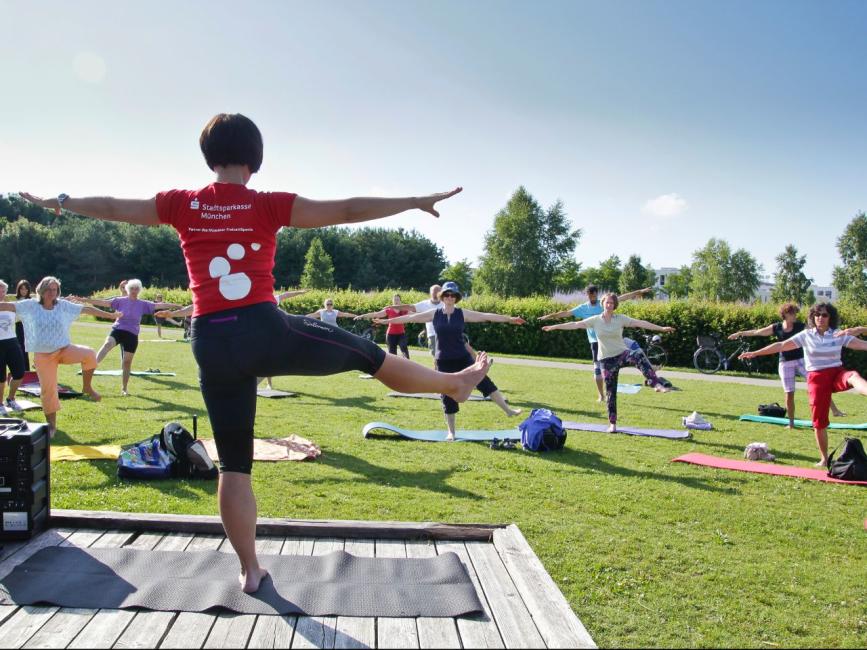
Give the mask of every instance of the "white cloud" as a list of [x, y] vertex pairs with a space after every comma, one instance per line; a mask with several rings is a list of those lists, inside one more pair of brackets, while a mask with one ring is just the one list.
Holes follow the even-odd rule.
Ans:
[[669, 193], [646, 201], [643, 207], [643, 211], [659, 217], [669, 218], [677, 215], [687, 209], [688, 205], [686, 200], [676, 193]]
[[76, 54], [73, 60], [73, 67], [76, 74], [80, 79], [87, 82], [96, 84], [101, 82], [105, 76], [106, 72], [106, 64], [102, 57], [92, 52], [81, 52]]

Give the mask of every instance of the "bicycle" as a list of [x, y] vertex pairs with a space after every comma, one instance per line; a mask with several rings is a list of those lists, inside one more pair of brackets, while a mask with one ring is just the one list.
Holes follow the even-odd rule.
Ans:
[[644, 352], [654, 370], [657, 371], [666, 365], [668, 358], [668, 353], [661, 345], [661, 337], [656, 334], [643, 334], [641, 335], [645, 342]]
[[375, 341], [375, 331], [374, 326], [369, 321], [361, 320], [357, 320], [349, 331], [356, 335], [371, 341]]
[[696, 340], [699, 347], [693, 355], [693, 364], [696, 369], [705, 374], [713, 374], [721, 369], [728, 370], [732, 369], [733, 361], [737, 359], [745, 368], [748, 374], [752, 373], [754, 365], [752, 359], [738, 359], [740, 354], [750, 350], [750, 344], [741, 338], [732, 353], [727, 357], [723, 350], [722, 338], [718, 333], [709, 335], [699, 335]]
[[[426, 332], [426, 329], [422, 329], [417, 338], [417, 342], [418, 346], [425, 349], [429, 349], [428, 340]], [[465, 343], [469, 344], [470, 340], [465, 332], [462, 336]]]

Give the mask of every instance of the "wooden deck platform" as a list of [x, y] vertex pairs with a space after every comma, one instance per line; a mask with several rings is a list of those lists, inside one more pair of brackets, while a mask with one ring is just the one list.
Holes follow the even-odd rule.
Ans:
[[[97, 610], [34, 606], [0, 606], [0, 648], [593, 648], [594, 642], [516, 526], [460, 526], [366, 522], [306, 522], [263, 519], [260, 529], [269, 532], [256, 541], [260, 554], [323, 554], [339, 549], [363, 557], [426, 557], [450, 551], [462, 558], [486, 610], [484, 615], [454, 618], [380, 618], [269, 616], [133, 610]], [[215, 550], [232, 552], [229, 542], [218, 531], [218, 519], [210, 517], [163, 517], [54, 511], [52, 527], [26, 543], [5, 543], [0, 556], [0, 576], [4, 576], [35, 552], [45, 546], [114, 547], [178, 551]]]

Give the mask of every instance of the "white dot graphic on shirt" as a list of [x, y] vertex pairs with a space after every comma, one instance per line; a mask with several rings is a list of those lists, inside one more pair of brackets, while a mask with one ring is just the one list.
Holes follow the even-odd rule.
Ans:
[[217, 278], [229, 274], [231, 270], [229, 261], [222, 257], [216, 257], [211, 260], [209, 267], [209, 272], [212, 278]]
[[261, 244], [257, 243], [253, 243], [252, 245], [251, 243], [251, 248], [254, 252], [260, 250], [261, 246]]
[[[219, 291], [226, 300], [240, 300], [249, 295], [252, 285], [251, 278], [244, 272], [232, 273], [230, 263], [226, 258], [218, 256], [212, 259], [209, 265], [209, 272], [212, 278], [219, 278]], [[228, 257], [234, 260], [240, 260], [244, 258], [245, 252], [243, 245], [236, 243], [228, 245], [227, 252]], [[261, 246], [254, 243], [251, 248], [258, 250]]]

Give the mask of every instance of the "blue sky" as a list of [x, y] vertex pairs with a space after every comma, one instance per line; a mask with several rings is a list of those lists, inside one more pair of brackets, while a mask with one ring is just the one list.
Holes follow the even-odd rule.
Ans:
[[791, 242], [807, 257], [807, 274], [826, 285], [838, 260], [835, 242], [856, 211], [867, 209], [864, 154], [867, 95], [867, 2], [700, 1], [568, 2], [251, 2], [241, 10], [232, 2], [32, 2], [0, 0], [0, 190], [144, 197], [171, 187], [197, 188], [212, 180], [197, 148], [198, 132], [215, 112], [242, 112], [255, 120], [265, 136], [265, 163], [250, 187], [294, 191], [310, 198], [418, 194], [464, 186], [465, 192], [442, 206], [440, 221], [414, 212], [375, 225], [415, 227], [441, 245], [450, 260], [478, 258], [494, 216], [520, 184], [546, 206], [561, 198], [574, 225], [584, 231], [576, 256], [586, 267], [616, 253], [624, 259], [635, 252], [654, 267], [689, 264], [692, 252], [714, 236], [749, 250], [772, 274], [775, 256]]

